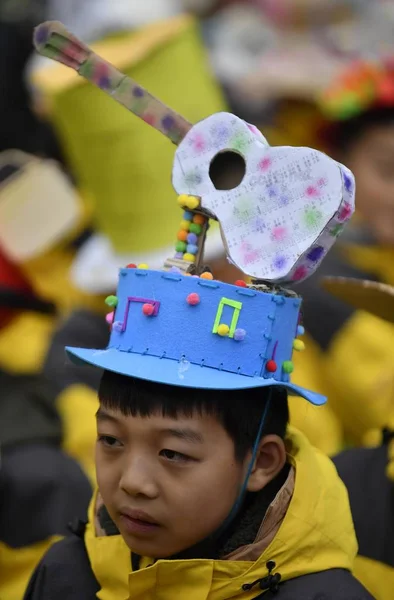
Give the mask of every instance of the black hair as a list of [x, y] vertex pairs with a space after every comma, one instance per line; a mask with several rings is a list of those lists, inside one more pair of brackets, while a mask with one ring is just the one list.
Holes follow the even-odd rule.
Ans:
[[160, 413], [165, 417], [176, 418], [181, 415], [187, 417], [197, 413], [216, 417], [234, 442], [235, 458], [241, 462], [253, 446], [257, 435], [263, 412], [269, 397], [271, 400], [262, 435], [275, 434], [284, 439], [289, 419], [289, 413], [286, 389], [281, 387], [254, 388], [245, 390], [210, 390], [173, 386], [137, 379], [107, 371], [104, 371], [99, 388], [99, 399], [102, 406], [114, 410], [119, 410], [123, 415], [147, 417], [155, 413]]
[[369, 110], [349, 119], [337, 122], [333, 125], [329, 125], [327, 133], [329, 146], [340, 152], [347, 152], [367, 133], [372, 129], [394, 125], [394, 107], [377, 107]]

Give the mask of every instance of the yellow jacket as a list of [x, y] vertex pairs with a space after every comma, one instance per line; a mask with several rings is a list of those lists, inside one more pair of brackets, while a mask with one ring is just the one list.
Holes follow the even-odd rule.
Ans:
[[[133, 572], [130, 568], [130, 551], [120, 535], [105, 537], [98, 537], [94, 526], [95, 498], [91, 505], [89, 523], [85, 533], [85, 542], [91, 567], [101, 588], [98, 594], [99, 600], [173, 600], [179, 598], [190, 600], [227, 600], [240, 597], [244, 600], [256, 598], [258, 590], [242, 591], [242, 585], [267, 575], [266, 561], [274, 561], [283, 581], [334, 568], [352, 570], [357, 547], [346, 490], [339, 478], [331, 461], [312, 447], [302, 434], [292, 430], [287, 439], [288, 459], [295, 472], [295, 484], [293, 493], [286, 512], [271, 543], [259, 555], [259, 535], [255, 543], [242, 549], [243, 560], [234, 559], [222, 560], [159, 560], [152, 566], [148, 566], [152, 561], [148, 558], [143, 558], [140, 570]], [[264, 525], [261, 529], [264, 537]], [[268, 511], [275, 505], [275, 500]]]

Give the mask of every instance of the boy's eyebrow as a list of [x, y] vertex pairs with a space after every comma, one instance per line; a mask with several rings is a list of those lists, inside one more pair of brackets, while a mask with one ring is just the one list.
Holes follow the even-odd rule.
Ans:
[[111, 421], [115, 423], [119, 423], [119, 419], [107, 412], [102, 408], [101, 407], [97, 410], [96, 415], [96, 419], [99, 421]]
[[204, 440], [202, 435], [192, 429], [186, 428], [168, 428], [160, 431], [162, 434], [174, 437], [188, 442], [197, 443], [203, 443]]

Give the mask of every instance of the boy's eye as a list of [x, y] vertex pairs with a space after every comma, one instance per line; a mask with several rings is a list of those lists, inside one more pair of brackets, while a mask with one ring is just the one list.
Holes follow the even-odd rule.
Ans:
[[190, 461], [193, 459], [192, 458], [188, 456], [178, 452], [168, 449], [164, 449], [160, 451], [160, 455], [170, 461], [175, 462], [185, 462]]
[[98, 438], [98, 442], [105, 446], [105, 447], [110, 448], [120, 447], [121, 446], [121, 442], [114, 437], [113, 436], [103, 435], [99, 435]]

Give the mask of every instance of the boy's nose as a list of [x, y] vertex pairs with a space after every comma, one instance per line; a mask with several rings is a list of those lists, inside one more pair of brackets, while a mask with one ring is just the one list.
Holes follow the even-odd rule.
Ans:
[[154, 498], [158, 496], [158, 487], [153, 476], [151, 475], [150, 470], [143, 460], [134, 460], [129, 462], [122, 474], [120, 481], [120, 488], [130, 496], [138, 496], [142, 495], [150, 498]]

